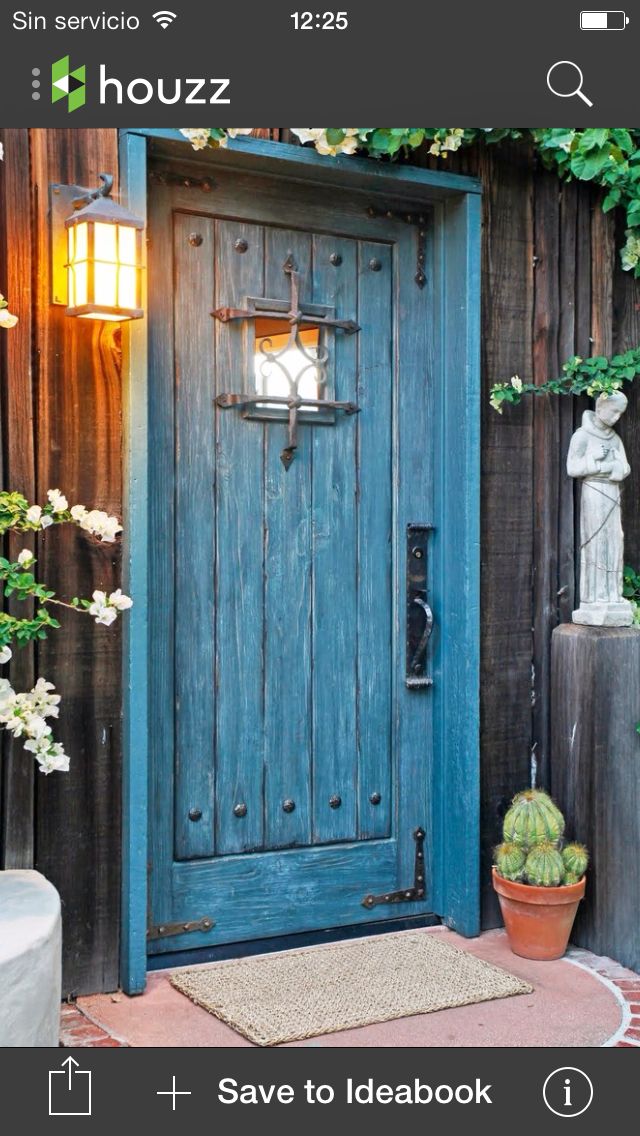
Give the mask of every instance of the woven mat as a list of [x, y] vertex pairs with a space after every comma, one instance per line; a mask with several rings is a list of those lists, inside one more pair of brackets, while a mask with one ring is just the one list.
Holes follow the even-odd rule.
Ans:
[[341, 943], [197, 966], [174, 973], [170, 979], [174, 987], [257, 1045], [269, 1046], [399, 1018], [532, 992], [532, 987], [511, 974], [441, 940], [437, 933], [401, 932]]

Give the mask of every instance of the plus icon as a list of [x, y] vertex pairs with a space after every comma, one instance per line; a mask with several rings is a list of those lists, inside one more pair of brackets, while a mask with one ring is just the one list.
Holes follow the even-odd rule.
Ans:
[[176, 1107], [176, 1097], [179, 1095], [191, 1095], [191, 1092], [184, 1090], [180, 1091], [176, 1089], [176, 1078], [174, 1074], [172, 1078], [172, 1089], [170, 1090], [157, 1091], [156, 1095], [167, 1095], [172, 1097], [172, 1110], [175, 1111]]

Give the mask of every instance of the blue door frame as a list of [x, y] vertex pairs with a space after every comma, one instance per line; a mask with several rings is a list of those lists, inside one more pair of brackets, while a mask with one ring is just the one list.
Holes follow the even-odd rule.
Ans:
[[[434, 711], [442, 752], [434, 754], [439, 802], [434, 815], [434, 846], [440, 849], [434, 884], [444, 922], [467, 936], [479, 932], [479, 502], [480, 476], [480, 183], [471, 177], [352, 158], [327, 159], [306, 148], [253, 140], [231, 142], [227, 150], [211, 152], [211, 166], [271, 173], [339, 187], [389, 194], [393, 199], [432, 204], [436, 218], [438, 281], [443, 335], [441, 394], [436, 405], [440, 493], [436, 496], [434, 553], [447, 588], [435, 599], [447, 634], [440, 647], [439, 677], [434, 687]], [[148, 554], [147, 521], [148, 491], [147, 446], [148, 383], [146, 319], [127, 325], [123, 353], [125, 588], [136, 599], [124, 644], [124, 734], [121, 983], [127, 994], [142, 992], [146, 979], [148, 791]], [[122, 201], [143, 218], [147, 211], [147, 155], [149, 144], [170, 155], [192, 156], [189, 145], [178, 130], [133, 129], [120, 132], [120, 182]], [[456, 508], [444, 508], [444, 498], [455, 487]]]

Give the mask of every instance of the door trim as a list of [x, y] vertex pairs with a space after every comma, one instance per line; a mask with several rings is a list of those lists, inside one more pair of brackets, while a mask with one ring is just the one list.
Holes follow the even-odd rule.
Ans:
[[[440, 849], [434, 888], [445, 923], [467, 936], [479, 933], [479, 706], [480, 444], [480, 296], [481, 184], [476, 178], [355, 158], [328, 159], [302, 147], [253, 139], [230, 142], [228, 148], [196, 156], [178, 130], [128, 129], [120, 131], [120, 188], [122, 201], [146, 221], [148, 149], [184, 161], [269, 174], [433, 204], [439, 216], [437, 256], [443, 349], [437, 409], [437, 466], [433, 553], [438, 570], [433, 575], [447, 584], [433, 600], [448, 631], [446, 642], [440, 640], [434, 662], [434, 736], [440, 739], [440, 752], [434, 752], [435, 775], [434, 847]], [[146, 978], [148, 787], [148, 532], [147, 403], [149, 384], [147, 361], [147, 322], [145, 318], [123, 327], [123, 385], [124, 587], [136, 599], [123, 642], [124, 712], [121, 984], [128, 994], [143, 992]], [[455, 492], [455, 509], [444, 505]]]

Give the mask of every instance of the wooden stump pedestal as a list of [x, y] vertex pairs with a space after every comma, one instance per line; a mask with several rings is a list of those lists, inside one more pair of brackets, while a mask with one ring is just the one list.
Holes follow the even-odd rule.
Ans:
[[601, 628], [563, 624], [552, 633], [551, 726], [551, 792], [566, 816], [568, 837], [587, 844], [591, 857], [586, 894], [574, 926], [572, 941], [599, 954], [608, 955], [634, 970], [640, 969], [640, 739], [635, 727], [640, 720], [640, 628]]

